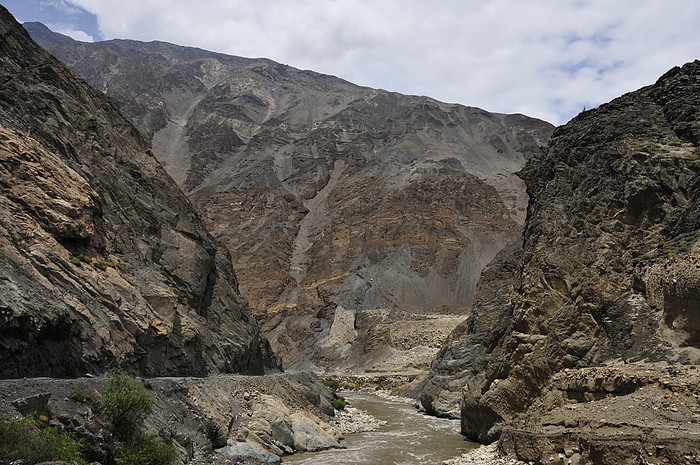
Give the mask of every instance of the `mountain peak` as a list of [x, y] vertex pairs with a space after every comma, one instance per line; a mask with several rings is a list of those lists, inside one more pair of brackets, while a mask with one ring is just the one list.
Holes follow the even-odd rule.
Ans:
[[22, 24], [22, 25], [36, 42], [40, 45], [45, 48], [55, 45], [60, 45], [71, 42], [76, 42], [75, 39], [63, 34], [53, 31], [41, 22], [27, 22]]

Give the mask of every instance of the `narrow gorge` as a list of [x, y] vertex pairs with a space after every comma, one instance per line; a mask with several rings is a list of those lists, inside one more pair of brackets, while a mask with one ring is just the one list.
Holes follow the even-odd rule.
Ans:
[[151, 144], [156, 157], [187, 194], [204, 219], [209, 232], [229, 248], [241, 290], [286, 368], [346, 373], [385, 372], [421, 374], [454, 327], [469, 314], [480, 272], [503, 247], [519, 241], [527, 203], [524, 183], [515, 174], [546, 141], [554, 128], [548, 123], [521, 115], [494, 114], [478, 109], [357, 86], [334, 77], [296, 69], [263, 59], [246, 59], [168, 44], [118, 40], [89, 43], [65, 40], [39, 24], [24, 25], [41, 44], [97, 88], [105, 91]]
[[117, 373], [131, 379], [151, 402], [142, 427], [173, 448], [177, 463], [199, 465], [290, 463], [383, 463], [629, 465], [700, 465], [700, 60], [670, 70], [652, 84], [581, 113], [560, 128], [526, 115], [493, 113], [477, 108], [359, 86], [338, 78], [261, 59], [244, 58], [166, 43], [125, 40], [79, 42], [36, 23], [19, 24], [4, 7], [0, 9], [0, 465], [18, 464], [2, 455], [5, 436], [21, 415], [32, 415], [44, 434], [67, 433], [83, 442], [86, 463], [125, 464], [119, 440], [104, 415], [108, 387]]

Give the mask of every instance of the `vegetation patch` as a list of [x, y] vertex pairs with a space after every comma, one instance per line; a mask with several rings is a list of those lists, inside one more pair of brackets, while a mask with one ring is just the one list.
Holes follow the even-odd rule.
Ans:
[[69, 396], [70, 399], [76, 402], [84, 404], [93, 404], [100, 396], [99, 392], [95, 392], [88, 394], [83, 391], [79, 390], [71, 393]]
[[337, 410], [344, 410], [346, 406], [346, 402], [344, 397], [340, 396], [335, 396], [331, 401], [331, 405]]
[[117, 455], [120, 463], [123, 465], [168, 465], [174, 462], [177, 457], [175, 447], [171, 442], [167, 442], [154, 433], [139, 436], [134, 439], [124, 447], [120, 449]]
[[24, 460], [30, 463], [37, 463], [47, 461], [64, 461], [79, 465], [87, 464], [83, 457], [84, 442], [68, 434], [64, 434], [57, 427], [49, 427], [37, 416], [32, 415], [15, 421], [11, 421], [0, 418], [0, 462], [3, 463], [18, 460]]
[[147, 415], [151, 413], [154, 399], [154, 394], [148, 390], [140, 383], [118, 368], [110, 372], [107, 386], [99, 402], [100, 416], [111, 426], [114, 436], [121, 440], [130, 440], [139, 430], [143, 424]]
[[96, 268], [100, 269], [101, 271], [105, 271], [108, 267], [117, 268], [117, 266], [114, 262], [106, 260], [93, 260], [92, 265]]
[[81, 267], [83, 263], [84, 264], [90, 264], [92, 260], [89, 256], [82, 254], [79, 255], [77, 255], [70, 258], [69, 262], [75, 266]]
[[329, 379], [324, 380], [323, 384], [334, 392], [338, 391], [340, 388], [340, 383], [338, 380], [329, 378]]
[[633, 261], [637, 263], [648, 261], [655, 261], [677, 257], [689, 254], [697, 242], [700, 238], [700, 230], [680, 234], [671, 239], [659, 243], [657, 248], [641, 256], [633, 258]]

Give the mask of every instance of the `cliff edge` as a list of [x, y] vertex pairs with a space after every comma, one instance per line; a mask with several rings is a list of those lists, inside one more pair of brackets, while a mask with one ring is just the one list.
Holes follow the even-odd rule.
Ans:
[[142, 375], [202, 375], [212, 372], [261, 373], [278, 365], [239, 291], [228, 253], [211, 240], [188, 201], [152, 155], [136, 129], [120, 115], [114, 104], [33, 42], [5, 8], [0, 9], [0, 209], [0, 377], [47, 376], [77, 376], [118, 366]]
[[521, 173], [530, 197], [521, 258], [497, 260], [489, 266], [506, 273], [512, 284], [510, 291], [482, 293], [472, 316], [452, 337], [433, 364], [431, 376], [423, 391], [425, 403], [439, 411], [441, 400], [453, 400], [460, 388], [462, 432], [469, 437], [486, 443], [501, 437], [502, 447], [524, 459], [538, 462], [565, 452], [596, 463], [624, 463], [628, 460], [644, 459], [656, 463], [696, 463], [692, 450], [698, 450], [700, 412], [697, 367], [700, 357], [700, 125], [700, 60], [671, 70], [653, 84], [581, 114], [555, 131], [547, 148], [528, 162]]

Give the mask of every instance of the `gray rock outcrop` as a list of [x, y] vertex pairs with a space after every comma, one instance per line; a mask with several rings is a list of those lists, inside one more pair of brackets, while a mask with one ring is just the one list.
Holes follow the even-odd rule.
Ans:
[[[498, 300], [480, 299], [470, 319], [439, 354], [423, 394], [428, 405], [439, 405], [440, 399], [453, 399], [460, 388], [462, 432], [471, 438], [487, 443], [504, 436], [503, 448], [535, 463], [554, 460], [565, 442], [575, 443], [584, 463], [609, 464], [656, 459], [652, 463], [688, 463], [698, 446], [699, 428], [692, 422], [678, 426], [681, 417], [653, 422], [648, 420], [667, 408], [668, 391], [659, 398], [649, 389], [621, 381], [636, 379], [634, 373], [645, 373], [652, 384], [669, 377], [675, 393], [685, 392], [675, 405], [691, 416], [698, 416], [696, 369], [700, 359], [698, 332], [700, 268], [698, 264], [700, 229], [700, 60], [671, 70], [652, 85], [585, 112], [555, 131], [547, 148], [528, 162], [521, 174], [527, 183], [530, 199], [520, 262], [510, 273], [512, 286], [501, 291]], [[554, 423], [543, 429], [538, 423], [557, 407], [565, 412], [578, 402], [588, 403], [581, 409], [602, 414], [606, 424], [621, 427], [588, 434], [592, 420], [589, 416], [580, 424]], [[669, 434], [678, 435], [672, 442], [661, 440]], [[620, 442], [609, 438], [619, 433]]]
[[27, 33], [4, 8], [0, 10], [0, 299], [0, 377], [45, 376], [75, 376], [87, 373], [98, 373], [116, 365], [143, 375], [202, 375], [212, 372], [262, 373], [277, 363], [239, 291], [227, 252], [208, 235], [190, 203], [154, 157], [136, 129], [121, 116], [113, 103], [33, 42]]

